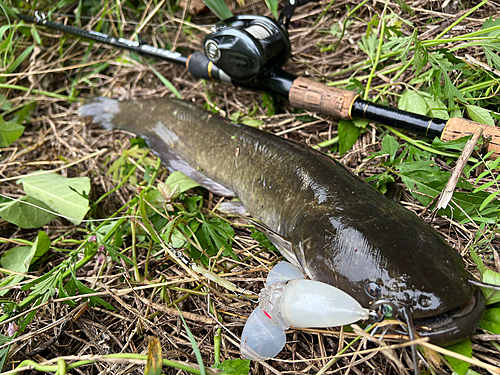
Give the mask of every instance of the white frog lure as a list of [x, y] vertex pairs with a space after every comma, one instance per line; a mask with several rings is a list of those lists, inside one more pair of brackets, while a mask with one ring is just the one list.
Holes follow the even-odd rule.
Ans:
[[365, 309], [353, 298], [339, 289], [325, 283], [304, 279], [304, 275], [296, 268], [287, 262], [280, 262], [270, 272], [266, 281], [266, 287], [259, 295], [259, 305], [252, 313], [245, 324], [241, 339], [240, 349], [242, 356], [248, 359], [260, 361], [275, 357], [283, 348], [286, 342], [286, 336], [285, 331], [291, 326], [301, 328], [341, 326], [369, 318], [371, 310]]

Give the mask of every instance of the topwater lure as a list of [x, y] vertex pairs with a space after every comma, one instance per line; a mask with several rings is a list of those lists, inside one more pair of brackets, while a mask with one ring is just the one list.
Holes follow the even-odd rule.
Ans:
[[280, 261], [270, 272], [266, 281], [266, 288], [262, 290], [259, 296], [260, 303], [247, 320], [242, 333], [240, 348], [241, 354], [246, 358], [254, 360], [264, 360], [276, 356], [283, 348], [286, 342], [285, 330], [292, 326], [301, 328], [318, 327], [331, 327], [349, 324], [372, 317], [378, 319], [376, 312], [364, 308], [353, 298], [346, 293], [328, 284], [311, 280], [304, 280], [304, 275], [289, 263]]

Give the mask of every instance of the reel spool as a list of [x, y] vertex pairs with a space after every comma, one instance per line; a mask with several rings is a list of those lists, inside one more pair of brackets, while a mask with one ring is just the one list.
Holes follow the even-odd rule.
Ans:
[[287, 32], [281, 25], [266, 17], [258, 16], [240, 15], [218, 22], [214, 28], [214, 32], [206, 36], [203, 43], [206, 57], [215, 65], [226, 73], [233, 81], [244, 83], [256, 79], [280, 68], [289, 57], [291, 48]]

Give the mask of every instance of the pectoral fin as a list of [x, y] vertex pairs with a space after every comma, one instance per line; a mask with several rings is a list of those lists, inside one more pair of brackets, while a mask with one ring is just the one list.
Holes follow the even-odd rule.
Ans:
[[245, 217], [249, 215], [248, 211], [244, 205], [241, 201], [226, 201], [222, 202], [217, 206], [218, 210], [226, 214], [232, 214], [240, 216]]
[[153, 135], [144, 137], [148, 145], [155, 154], [162, 160], [165, 165], [171, 172], [176, 171], [180, 171], [197, 182], [208, 190], [217, 195], [228, 197], [234, 197], [235, 193], [231, 190], [223, 185], [209, 178], [189, 164], [165, 145], [167, 144]]

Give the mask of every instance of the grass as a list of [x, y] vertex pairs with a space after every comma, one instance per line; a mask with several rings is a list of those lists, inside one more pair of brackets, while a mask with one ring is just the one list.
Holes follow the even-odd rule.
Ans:
[[[13, 284], [5, 285], [0, 349], [5, 371], [20, 365], [61, 374], [75, 367], [86, 373], [135, 371], [147, 362], [148, 342], [144, 335], [158, 336], [169, 374], [182, 365], [190, 373], [248, 373], [248, 363], [240, 361], [237, 343], [243, 324], [255, 305], [226, 288], [229, 284], [258, 293], [269, 270], [280, 257], [240, 219], [227, 219], [214, 210], [220, 199], [184, 180], [186, 189], [168, 185], [167, 173], [150, 154], [123, 134], [104, 131], [76, 116], [76, 102], [90, 96], [103, 95], [119, 98], [181, 96], [245, 123], [258, 125], [272, 132], [283, 132], [287, 138], [323, 149], [383, 191], [395, 183], [417, 183], [427, 191], [440, 190], [428, 180], [444, 180], [461, 149], [395, 130], [359, 122], [346, 125], [346, 129], [360, 128], [355, 138], [338, 131], [338, 121], [318, 114], [303, 114], [276, 100], [271, 112], [270, 98], [218, 84], [191, 79], [184, 68], [136, 56], [14, 21], [0, 16], [0, 131], [18, 140], [0, 149], [1, 197], [19, 198], [26, 193], [16, 180], [40, 169], [62, 173], [66, 178], [89, 177], [91, 190], [77, 192], [88, 200], [89, 213], [79, 226], [61, 218], [45, 223], [42, 228], [25, 228], [0, 220], [0, 255], [23, 245], [32, 265], [14, 272], [3, 270], [5, 284], [16, 275], [22, 277]], [[452, 3], [448, 9], [435, 9], [435, 2], [425, 2], [415, 7], [407, 0], [414, 16], [395, 2], [309, 4], [298, 10], [290, 31], [293, 55], [285, 69], [299, 76], [307, 75], [331, 84], [359, 91], [366, 98], [397, 107], [409, 90], [423, 100], [413, 100], [409, 110], [430, 112], [439, 109], [448, 116], [464, 116], [498, 125], [499, 76], [487, 66], [500, 71], [497, 52], [499, 27], [497, 10], [485, 1]], [[171, 46], [186, 54], [199, 49], [208, 25], [218, 20], [209, 14], [191, 16], [176, 4], [162, 2], [72, 1], [36, 4], [55, 20], [126, 38], [140, 34], [152, 45]], [[493, 160], [481, 164], [476, 156], [477, 165], [465, 169], [456, 202], [474, 201], [470, 206], [460, 204], [467, 215], [436, 216], [431, 224], [463, 255], [468, 269], [477, 276], [500, 268], [494, 256], [498, 242], [498, 200], [498, 174]], [[293, 330], [280, 360], [263, 365], [251, 363], [251, 373], [307, 371], [311, 373], [337, 371], [403, 373], [399, 366], [411, 368], [404, 359], [406, 348], [396, 348], [400, 362], [392, 362], [383, 355], [360, 352], [368, 339], [343, 327], [326, 330]], [[499, 365], [498, 320], [500, 306], [493, 300], [487, 312], [488, 320], [471, 340], [454, 350], [475, 360], [470, 369], [481, 374], [487, 366]], [[184, 254], [228, 283], [225, 287], [197, 275], [176, 256], [171, 246], [188, 249]], [[465, 373], [470, 366], [446, 352], [442, 355], [432, 351], [437, 371]], [[433, 196], [405, 193], [401, 203], [426, 219]], [[426, 171], [423, 179], [415, 182], [412, 172], [420, 160], [431, 160], [441, 168]], [[270, 16], [269, 9], [260, 3], [250, 8]], [[479, 65], [465, 59], [466, 53], [486, 65]], [[0, 210], [13, 202], [0, 197]], [[469, 254], [471, 247], [483, 263], [479, 264]], [[238, 6], [232, 13], [241, 14], [250, 10]], [[395, 335], [385, 337], [393, 345]], [[11, 338], [7, 329], [18, 330]], [[200, 357], [205, 366], [197, 366]], [[339, 145], [346, 153], [338, 154]]]

